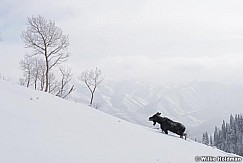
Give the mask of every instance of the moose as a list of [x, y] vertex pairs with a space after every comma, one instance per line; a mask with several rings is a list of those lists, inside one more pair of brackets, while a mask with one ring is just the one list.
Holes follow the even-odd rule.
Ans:
[[184, 133], [186, 128], [185, 127], [185, 126], [178, 122], [175, 122], [166, 117], [160, 117], [161, 113], [158, 112], [151, 117], [149, 117], [149, 121], [153, 121], [153, 125], [156, 125], [154, 124], [159, 123], [160, 125], [160, 127], [165, 134], [168, 134], [168, 131], [170, 131], [177, 134], [178, 135], [180, 135], [180, 138], [184, 138], [182, 137], [185, 136], [185, 141], [186, 139], [186, 133]]

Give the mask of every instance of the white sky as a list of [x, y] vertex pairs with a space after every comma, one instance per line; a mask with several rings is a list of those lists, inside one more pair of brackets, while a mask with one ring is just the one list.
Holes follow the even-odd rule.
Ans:
[[19, 61], [27, 51], [20, 37], [21, 31], [25, 29], [27, 24], [27, 17], [41, 15], [48, 19], [55, 20], [57, 25], [63, 29], [64, 33], [69, 34], [70, 40], [69, 51], [71, 54], [68, 64], [77, 75], [89, 68], [98, 67], [102, 69], [105, 76], [110, 78], [125, 79], [134, 79], [153, 83], [194, 81], [199, 80], [233, 82], [243, 83], [243, 0], [187, 0], [183, 1], [179, 0], [40, 0], [0, 0], [0, 29], [2, 40], [0, 43], [0, 73], [7, 74], [11, 77], [22, 75], [19, 71]]

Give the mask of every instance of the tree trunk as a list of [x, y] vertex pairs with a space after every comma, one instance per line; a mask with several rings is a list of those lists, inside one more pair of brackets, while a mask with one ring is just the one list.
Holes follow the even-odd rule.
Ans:
[[40, 79], [41, 83], [41, 91], [45, 90], [44, 89], [45, 81], [45, 75], [44, 70], [41, 77], [41, 81]]
[[47, 53], [45, 57], [46, 65], [46, 71], [45, 76], [46, 80], [45, 83], [46, 81], [45, 86], [45, 90], [43, 91], [48, 92], [49, 80], [49, 65], [47, 55]]
[[26, 87], [28, 88], [30, 84], [30, 70], [28, 73], [27, 82], [27, 86]]
[[37, 81], [36, 79], [34, 85], [36, 91], [37, 88]]
[[38, 70], [37, 73], [35, 76], [34, 86], [35, 90], [37, 89], [37, 85], [38, 77]]
[[30, 79], [28, 78], [26, 87], [28, 88], [30, 84]]
[[92, 92], [91, 95], [90, 105], [92, 106], [94, 94], [94, 92]]

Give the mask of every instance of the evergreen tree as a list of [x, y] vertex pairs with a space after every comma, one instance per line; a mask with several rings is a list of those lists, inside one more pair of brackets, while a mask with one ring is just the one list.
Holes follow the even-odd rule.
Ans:
[[213, 146], [213, 139], [211, 134], [210, 133], [209, 145], [212, 146]]
[[[217, 148], [227, 152], [238, 154], [238, 155], [243, 156], [243, 116], [239, 114], [234, 115], [236, 116], [230, 115], [230, 119], [229, 123], [226, 123], [224, 120], [221, 126], [221, 129], [216, 127], [215, 128], [213, 138], [213, 140], [212, 141], [210, 136], [210, 143], [208, 144], [212, 144], [217, 147]], [[203, 135], [203, 142], [204, 144], [207, 143], [206, 138], [207, 136], [205, 132]]]
[[202, 142], [204, 144], [209, 145], [209, 140], [208, 133], [206, 131], [203, 135]]
[[214, 146], [218, 147], [219, 142], [218, 144], [219, 137], [218, 130], [218, 129], [219, 128], [215, 127], [214, 134]]

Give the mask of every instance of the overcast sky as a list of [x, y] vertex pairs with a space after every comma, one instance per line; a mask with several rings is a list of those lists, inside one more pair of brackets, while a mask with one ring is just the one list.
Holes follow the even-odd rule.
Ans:
[[0, 73], [7, 74], [11, 77], [22, 75], [19, 71], [19, 60], [23, 58], [26, 50], [20, 36], [22, 30], [26, 29], [27, 25], [27, 17], [42, 15], [44, 17], [55, 21], [57, 26], [61, 27], [64, 33], [69, 34], [70, 42], [69, 51], [71, 55], [67, 63], [73, 70], [76, 75], [87, 69], [97, 67], [101, 68], [106, 77], [120, 79], [134, 79], [152, 83], [196, 81], [207, 80], [205, 81], [243, 82], [243, 0], [237, 0], [125, 0], [10, 0], [0, 0], [0, 36], [2, 40], [0, 43]]

